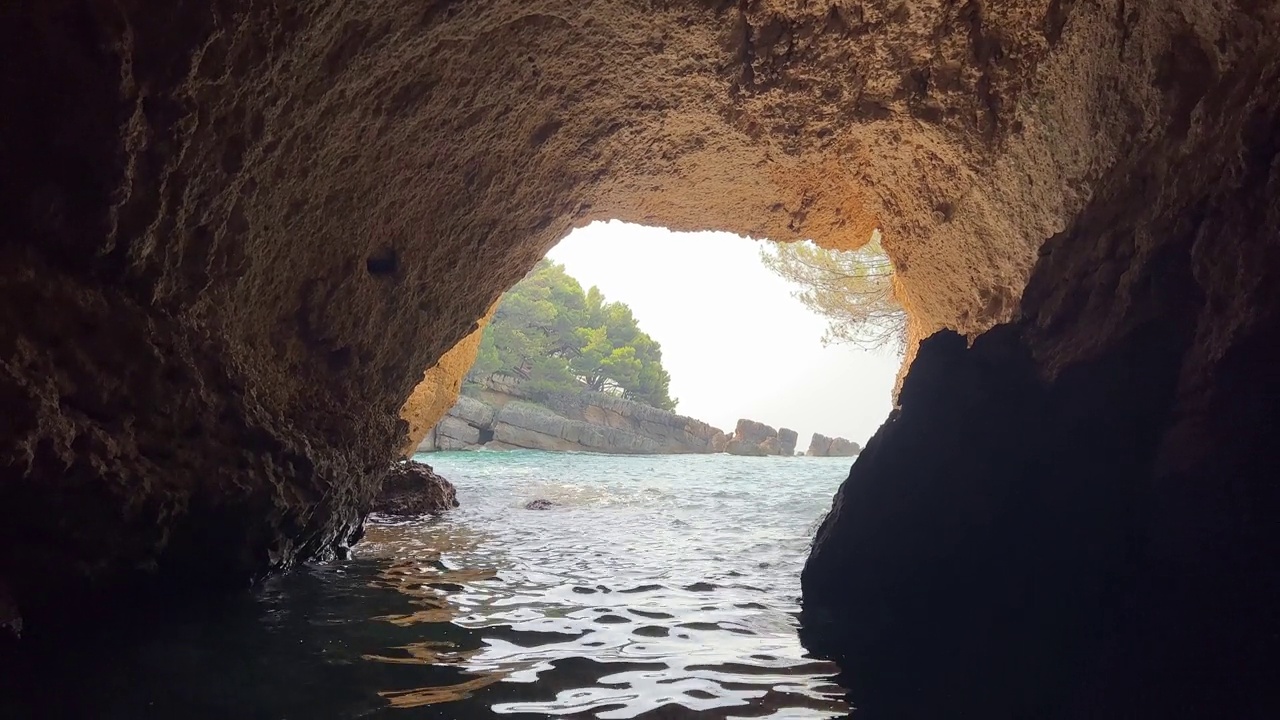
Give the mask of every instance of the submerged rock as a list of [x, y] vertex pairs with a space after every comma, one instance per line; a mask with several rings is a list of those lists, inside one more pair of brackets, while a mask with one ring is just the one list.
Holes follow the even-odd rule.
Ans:
[[380, 514], [398, 516], [415, 516], [427, 514], [438, 514], [458, 506], [455, 488], [449, 481], [436, 474], [429, 465], [410, 461], [401, 461], [396, 464], [387, 476], [373, 504], [372, 511]]
[[558, 505], [558, 503], [545, 499], [536, 499], [528, 502], [524, 505], [525, 509], [532, 510], [547, 510]]

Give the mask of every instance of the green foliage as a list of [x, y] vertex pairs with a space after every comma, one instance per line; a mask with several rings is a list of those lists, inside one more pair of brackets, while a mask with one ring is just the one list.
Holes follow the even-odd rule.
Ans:
[[906, 315], [893, 293], [893, 266], [880, 246], [878, 232], [867, 245], [856, 251], [832, 251], [821, 248], [808, 241], [774, 245], [761, 250], [761, 260], [771, 271], [804, 288], [794, 295], [806, 306], [829, 321], [828, 328], [823, 338], [824, 343], [851, 343], [865, 347], [891, 347], [901, 352], [905, 347]]
[[543, 259], [528, 276], [505, 294], [481, 340], [475, 363], [468, 376], [469, 382], [478, 382], [498, 372], [524, 379], [524, 388], [537, 397], [591, 390], [613, 394], [664, 409], [673, 409], [677, 403], [669, 397], [669, 375], [662, 366], [660, 345], [639, 329], [630, 308], [623, 303], [607, 302], [595, 286], [586, 291], [559, 265]]

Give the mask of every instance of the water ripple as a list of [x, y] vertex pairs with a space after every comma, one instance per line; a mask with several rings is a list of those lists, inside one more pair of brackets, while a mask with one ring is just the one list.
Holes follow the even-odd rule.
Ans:
[[[625, 718], [702, 716], [715, 717], [827, 718], [848, 714], [831, 664], [807, 658], [796, 639], [797, 579], [812, 528], [842, 475], [842, 463], [739, 458], [628, 458], [520, 453], [497, 457], [482, 454], [433, 456], [429, 459], [458, 485], [463, 508], [443, 520], [372, 525], [359, 554], [389, 561], [373, 584], [406, 595], [412, 611], [378, 618], [404, 628], [422, 624], [424, 635], [441, 623], [470, 633], [474, 647], [464, 650], [448, 642], [424, 641], [361, 656], [366, 662], [456, 668], [463, 678], [443, 686], [385, 688], [379, 694], [399, 709], [449, 703], [456, 718], [489, 714]], [[550, 510], [526, 510], [532, 499], [551, 500]]]

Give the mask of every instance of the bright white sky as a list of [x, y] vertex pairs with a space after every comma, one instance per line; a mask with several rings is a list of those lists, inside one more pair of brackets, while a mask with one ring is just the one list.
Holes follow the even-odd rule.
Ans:
[[547, 255], [587, 288], [596, 284], [608, 300], [629, 304], [641, 328], [661, 344], [664, 364], [671, 376], [670, 394], [679, 400], [677, 411], [730, 432], [740, 417], [798, 431], [800, 449], [807, 448], [812, 433], [846, 437], [863, 445], [891, 411], [890, 396], [899, 361], [890, 351], [866, 351], [848, 346], [823, 347], [821, 340], [826, 323], [792, 296], [798, 288], [767, 270], [759, 259], [760, 243], [725, 233], [682, 233], [616, 222], [596, 223], [572, 232]]

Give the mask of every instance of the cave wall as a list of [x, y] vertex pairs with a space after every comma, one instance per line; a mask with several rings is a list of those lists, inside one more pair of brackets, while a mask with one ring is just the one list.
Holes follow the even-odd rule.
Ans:
[[403, 456], [410, 457], [430, 431], [445, 415], [457, 400], [463, 381], [475, 361], [484, 330], [497, 308], [496, 301], [482, 319], [478, 320], [473, 330], [426, 370], [421, 381], [415, 386], [399, 412], [401, 419], [407, 423], [406, 438], [399, 449]]
[[900, 406], [855, 463], [820, 530], [803, 576], [807, 642], [840, 659], [862, 710], [905, 717], [937, 712], [995, 717], [1274, 717], [1280, 706], [1273, 680], [1280, 665], [1280, 577], [1273, 564], [1280, 547], [1276, 477], [1280, 400], [1276, 371], [1280, 348], [1280, 52], [1275, 6], [1256, 5], [1216, 26], [1134, 14], [1133, 29], [1176, 27], [1168, 52], [1147, 68], [1171, 113], [1164, 124], [1136, 139], [1130, 153], [1107, 170], [1076, 218], [1045, 243], [1014, 322], [991, 329], [972, 343], [946, 332], [925, 340], [902, 389]]
[[1204, 131], [1196, 107], [1259, 43], [1271, 6], [1204, 2], [903, 2], [511, 0], [483, 3], [395, 0], [327, 4], [233, 0], [166, 4], [99, 0], [18, 0], [0, 6], [0, 131], [3, 324], [0, 391], [9, 410], [0, 442], [0, 577], [25, 613], [56, 616], [71, 588], [110, 591], [153, 579], [236, 583], [344, 547], [390, 460], [406, 444], [414, 389], [537, 258], [573, 226], [608, 217], [687, 230], [718, 229], [782, 241], [811, 238], [829, 247], [856, 247], [880, 227], [918, 336], [948, 327], [970, 337], [1012, 318], [1042, 241], [1064, 230], [1102, 187], [1163, 137]]

